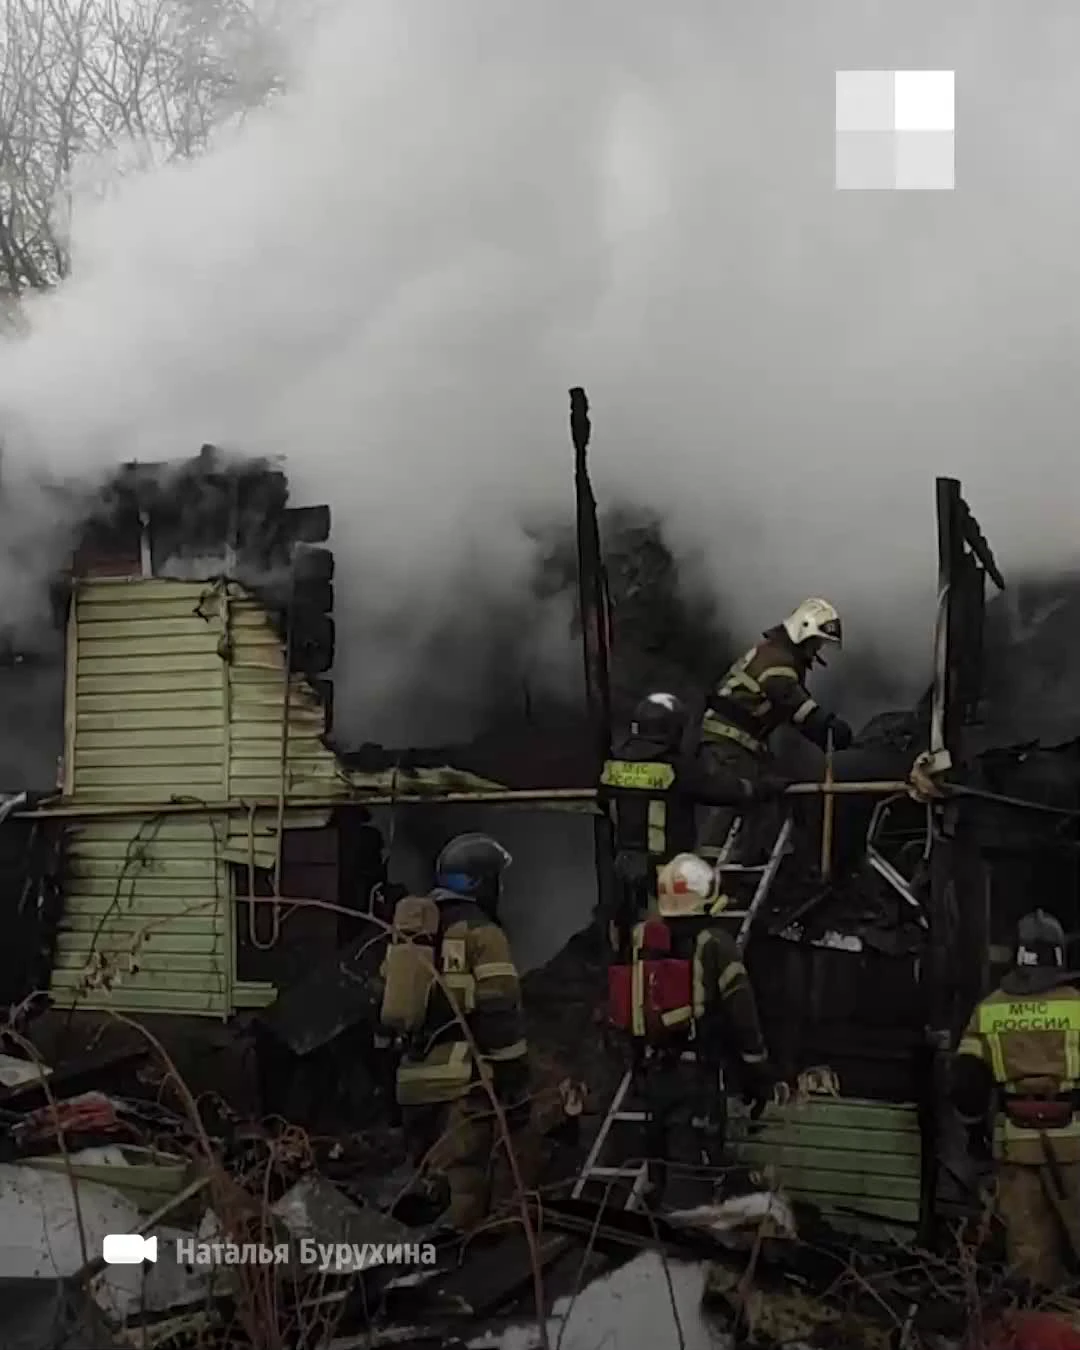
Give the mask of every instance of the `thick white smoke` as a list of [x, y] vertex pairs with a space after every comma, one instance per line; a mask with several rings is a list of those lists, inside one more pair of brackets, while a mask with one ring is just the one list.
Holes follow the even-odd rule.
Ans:
[[[751, 635], [808, 593], [826, 594], [843, 609], [851, 639], [890, 653], [917, 684], [928, 658], [934, 572], [933, 475], [959, 475], [1005, 568], [1076, 558], [1077, 187], [1071, 170], [1080, 12], [1063, 0], [1043, 0], [1038, 12], [985, 0], [951, 4], [685, 0], [675, 8], [632, 0], [353, 0], [328, 12], [286, 95], [195, 163], [153, 171], [74, 215], [73, 277], [30, 311], [31, 335], [3, 350], [0, 377], [7, 488], [24, 489], [7, 577], [10, 604], [35, 563], [26, 534], [48, 509], [28, 488], [40, 469], [76, 474], [121, 460], [189, 455], [205, 440], [248, 452], [286, 455], [298, 498], [332, 503], [339, 568], [339, 715], [354, 731], [388, 741], [386, 718], [441, 682], [467, 700], [474, 673], [455, 648], [431, 651], [430, 633], [456, 616], [464, 633], [483, 630], [483, 605], [504, 606], [524, 589], [535, 558], [529, 526], [571, 509], [565, 389], [583, 382], [592, 397], [597, 496], [651, 502], [664, 512], [672, 546], [706, 547], [708, 582]], [[836, 193], [833, 188], [833, 71], [890, 67], [958, 70], [958, 189], [952, 193]]]

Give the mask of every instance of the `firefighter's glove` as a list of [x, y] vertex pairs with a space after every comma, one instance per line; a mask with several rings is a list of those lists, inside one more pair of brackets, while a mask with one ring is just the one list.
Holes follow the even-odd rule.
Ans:
[[849, 748], [854, 740], [854, 734], [849, 724], [833, 714], [829, 719], [827, 725], [827, 731], [831, 734], [833, 749], [837, 751], [843, 751]]
[[750, 783], [749, 801], [756, 803], [765, 803], [779, 799], [794, 780], [776, 774], [763, 774], [755, 781]]

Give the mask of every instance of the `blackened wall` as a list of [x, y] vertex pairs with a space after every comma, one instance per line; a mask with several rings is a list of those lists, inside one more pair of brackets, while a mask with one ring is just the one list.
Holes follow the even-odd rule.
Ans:
[[850, 952], [807, 946], [777, 938], [762, 937], [748, 945], [747, 962], [757, 995], [765, 1037], [784, 1074], [793, 1075], [813, 1066], [828, 1066], [838, 1074], [842, 1095], [906, 1103], [920, 1098], [925, 1017], [916, 956], [886, 956], [872, 951]]
[[0, 913], [3, 917], [3, 940], [0, 944], [0, 1006], [6, 1007], [20, 1002], [33, 992], [47, 987], [61, 902], [59, 885], [60, 859], [60, 830], [45, 823], [15, 818], [0, 824]]
[[56, 788], [58, 763], [63, 751], [64, 727], [64, 670], [62, 645], [58, 640], [55, 649], [41, 656], [0, 663], [0, 790], [7, 792], [26, 790], [45, 792]]

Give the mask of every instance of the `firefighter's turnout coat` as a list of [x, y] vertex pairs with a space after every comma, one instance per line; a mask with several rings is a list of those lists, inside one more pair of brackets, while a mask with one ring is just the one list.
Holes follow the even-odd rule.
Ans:
[[699, 808], [743, 805], [753, 797], [751, 781], [699, 754], [671, 747], [647, 737], [630, 736], [617, 748], [616, 755], [605, 763], [600, 777], [599, 798], [607, 807], [613, 823], [617, 876], [627, 892], [621, 906], [621, 922], [628, 924], [643, 915], [649, 901], [655, 898], [657, 869], [679, 853], [691, 851], [696, 841]]
[[[478, 904], [452, 892], [438, 889], [431, 893], [440, 910], [440, 931], [435, 947], [436, 966], [442, 979], [431, 986], [425, 1015], [418, 1031], [413, 1033], [397, 1072], [397, 1102], [402, 1106], [447, 1102], [465, 1095], [485, 1071], [490, 1071], [497, 1091], [504, 1082], [515, 1081], [528, 1053], [524, 1035], [519, 977], [505, 933]], [[481, 1057], [478, 1063], [456, 1013], [465, 1021]]]
[[829, 719], [804, 686], [811, 662], [791, 641], [783, 627], [779, 625], [763, 634], [762, 640], [736, 660], [723, 676], [710, 696], [702, 724], [702, 737], [707, 741], [738, 746], [756, 758], [766, 756], [770, 736], [780, 725], [789, 724], [822, 749], [826, 747]]
[[640, 1042], [657, 1049], [692, 1047], [699, 1059], [717, 1064], [731, 1061], [751, 1080], [760, 1074], [768, 1059], [749, 978], [732, 936], [720, 927], [715, 913], [662, 918], [654, 915], [633, 927], [630, 963], [610, 967], [610, 1005], [612, 1022]]
[[1015, 971], [974, 1009], [959, 1045], [953, 1067], [953, 1097], [961, 1117], [972, 1127], [990, 1118], [999, 1213], [1005, 1225], [1008, 1257], [1015, 1273], [1052, 1288], [1065, 1278], [1066, 1253], [1072, 1247], [1074, 1261], [1080, 1246], [1080, 1121], [1076, 1109], [1080, 1078], [1080, 991], [1069, 975], [1034, 971], [1034, 978], [1048, 976], [1040, 989], [1024, 978], [1032, 972]]

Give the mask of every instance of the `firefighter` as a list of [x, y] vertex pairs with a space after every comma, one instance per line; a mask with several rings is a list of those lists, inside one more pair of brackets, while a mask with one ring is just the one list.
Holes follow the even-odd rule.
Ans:
[[693, 848], [696, 829], [696, 811], [699, 806], [735, 806], [772, 799], [781, 794], [789, 781], [772, 774], [761, 774], [756, 781], [740, 777], [728, 768], [712, 764], [704, 755], [683, 749], [689, 719], [685, 705], [672, 693], [653, 693], [637, 704], [627, 737], [617, 746], [614, 758], [606, 762], [600, 779], [601, 797], [610, 807], [614, 824], [617, 876], [623, 891], [619, 918], [625, 928], [643, 913], [656, 891], [656, 868], [675, 855]]
[[[497, 1118], [485, 1080], [500, 1101], [511, 1130], [518, 1133], [529, 1118], [527, 1044], [523, 1030], [519, 976], [497, 914], [503, 874], [511, 861], [509, 853], [488, 835], [474, 833], [457, 836], [444, 847], [436, 862], [436, 886], [429, 897], [401, 899], [398, 910], [413, 917], [413, 936], [428, 934], [432, 959], [424, 961], [420, 941], [392, 943], [384, 969], [383, 1024], [407, 1038], [396, 1078], [396, 1093], [410, 1157], [417, 1167], [446, 1178], [450, 1197], [445, 1227], [465, 1233], [486, 1216], [492, 1184], [492, 1163], [506, 1170], [505, 1141], [499, 1139]], [[459, 1018], [465, 1021], [474, 1044], [470, 1045]], [[439, 980], [431, 978], [432, 967], [440, 972]], [[395, 916], [395, 930], [406, 925]]]
[[[702, 742], [713, 765], [754, 782], [771, 773], [773, 762], [768, 740], [778, 727], [788, 723], [819, 748], [840, 750], [850, 747], [854, 736], [849, 725], [834, 714], [823, 710], [806, 690], [805, 680], [814, 663], [825, 664], [822, 652], [827, 644], [840, 648], [842, 637], [840, 618], [834, 606], [823, 599], [807, 599], [780, 624], [763, 632], [762, 640], [735, 661], [710, 694], [701, 725]], [[711, 851], [722, 847], [734, 818], [733, 811], [713, 811], [703, 818], [698, 836], [698, 847]]]
[[960, 1116], [975, 1134], [991, 1126], [998, 1208], [1005, 1230], [1007, 1258], [1016, 1275], [1051, 1289], [1065, 1280], [1065, 1254], [1077, 1257], [1077, 1220], [1080, 1215], [1080, 1123], [1076, 1111], [1080, 1066], [1080, 980], [1064, 970], [1065, 934], [1057, 919], [1040, 909], [1019, 920], [1013, 966], [997, 989], [975, 1007], [952, 1065], [952, 1096]]
[[726, 1113], [725, 1072], [729, 1072], [759, 1114], [769, 1099], [786, 1100], [785, 1087], [773, 1070], [761, 1030], [753, 991], [731, 934], [715, 921], [729, 902], [718, 890], [715, 869], [700, 857], [683, 852], [659, 870], [655, 914], [635, 926], [632, 942], [628, 1028], [636, 1039], [646, 1116], [646, 1155], [650, 1161], [650, 1183], [655, 1200], [664, 1197], [670, 1163], [682, 1150], [678, 1136], [691, 1141], [691, 1153], [714, 1169], [722, 1163]]

